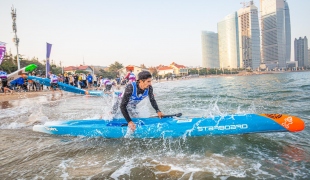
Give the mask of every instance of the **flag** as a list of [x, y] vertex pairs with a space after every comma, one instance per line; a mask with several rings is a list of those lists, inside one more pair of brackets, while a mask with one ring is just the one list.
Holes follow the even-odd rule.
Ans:
[[50, 65], [49, 61], [52, 45], [52, 44], [47, 43], [47, 47], [46, 60], [46, 77], [48, 77], [48, 73], [50, 70]]
[[0, 66], [4, 58], [6, 50], [6, 46], [4, 45], [7, 43], [1, 42], [0, 43]]

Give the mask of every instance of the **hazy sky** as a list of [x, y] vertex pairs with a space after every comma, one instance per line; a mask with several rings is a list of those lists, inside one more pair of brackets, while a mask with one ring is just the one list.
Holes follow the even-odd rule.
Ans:
[[[59, 65], [60, 60], [65, 66], [82, 64], [84, 59], [86, 65], [100, 65], [107, 66], [117, 61], [125, 65], [131, 64], [138, 65], [155, 66], [161, 64], [168, 65], [172, 62], [188, 66], [202, 66], [201, 43], [201, 30], [217, 31], [217, 23], [227, 15], [241, 8], [240, 0], [132, 0], [49, 0], [1, 0], [0, 11], [0, 41], [8, 43], [6, 48], [16, 54], [16, 49], [12, 40], [14, 35], [12, 29], [11, 8], [13, 4], [17, 11], [17, 33], [20, 40], [19, 50], [22, 55], [31, 58], [35, 56], [42, 60], [46, 57], [46, 42], [53, 44], [51, 58]], [[296, 37], [305, 36], [310, 37], [309, 9], [310, 1], [306, 0], [289, 0], [292, 31], [292, 47]], [[259, 0], [253, 1], [259, 8]], [[294, 55], [292, 51], [292, 60]]]

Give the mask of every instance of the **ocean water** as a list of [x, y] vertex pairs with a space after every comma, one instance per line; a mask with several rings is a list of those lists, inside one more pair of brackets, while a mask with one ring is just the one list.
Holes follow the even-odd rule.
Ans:
[[[275, 133], [222, 136], [214, 136], [158, 139], [113, 139], [57, 136], [40, 133], [32, 131], [32, 125], [51, 121], [82, 119], [97, 119], [101, 117], [108, 118], [110, 109], [112, 105], [110, 97], [91, 97], [65, 93], [63, 97], [56, 93], [55, 96], [47, 95], [35, 98], [4, 102], [0, 103], [0, 179], [185, 179], [306, 179], [310, 179], [310, 148], [309, 141], [310, 131], [308, 127], [310, 122], [310, 72], [295, 72], [293, 73], [285, 73], [245, 76], [223, 76], [175, 81], [165, 81], [153, 84], [155, 97], [160, 108], [164, 114], [181, 113], [185, 116], [204, 116], [208, 117], [238, 113], [278, 113], [295, 115], [304, 120], [306, 124], [305, 130], [298, 133]], [[156, 114], [148, 101], [143, 101], [138, 107], [143, 118]]]

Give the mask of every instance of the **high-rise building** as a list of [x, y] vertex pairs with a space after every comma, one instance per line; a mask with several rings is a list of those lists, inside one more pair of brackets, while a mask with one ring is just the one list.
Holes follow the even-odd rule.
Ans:
[[262, 46], [262, 62], [266, 64], [269, 69], [273, 69], [277, 67], [280, 68], [286, 68], [286, 61], [289, 61], [290, 57], [290, 35], [291, 37], [290, 23], [289, 8], [286, 0], [260, 0], [261, 14], [261, 24]]
[[201, 35], [202, 43], [202, 67], [207, 68], [219, 68], [219, 57], [218, 34], [213, 32], [207, 31], [203, 31]]
[[220, 67], [225, 69], [236, 68], [240, 67], [239, 48], [238, 27], [238, 19], [237, 12], [235, 12], [225, 17], [222, 21], [218, 23], [218, 29], [219, 49], [219, 59]]
[[285, 1], [285, 5], [284, 9], [285, 15], [285, 25], [286, 41], [286, 62], [292, 61], [291, 60], [291, 30], [290, 15], [290, 11], [287, 1]]
[[295, 38], [294, 45], [295, 57], [295, 61], [298, 61], [298, 67], [305, 67], [309, 66], [308, 51], [308, 42], [307, 37], [301, 38], [301, 37], [298, 39]]
[[308, 62], [310, 66], [310, 49], [308, 49]]
[[260, 65], [261, 61], [260, 42], [260, 32], [258, 16], [258, 8], [254, 5], [253, 1], [251, 1], [246, 5], [245, 3], [243, 8], [241, 8], [238, 12], [238, 23], [239, 41], [240, 63], [240, 67], [242, 68], [246, 68], [257, 69]]

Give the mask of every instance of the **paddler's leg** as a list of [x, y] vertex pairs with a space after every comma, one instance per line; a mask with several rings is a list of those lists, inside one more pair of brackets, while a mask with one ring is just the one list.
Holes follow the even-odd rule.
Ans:
[[57, 87], [57, 83], [51, 83], [50, 89], [54, 92], [53, 93], [56, 91], [58, 86]]
[[58, 83], [57, 86], [57, 87], [61, 94], [61, 97], [63, 95], [62, 90], [58, 87]]
[[3, 87], [3, 90], [6, 95], [7, 90], [9, 92], [10, 92], [11, 95], [13, 92], [12, 90], [7, 87]]

